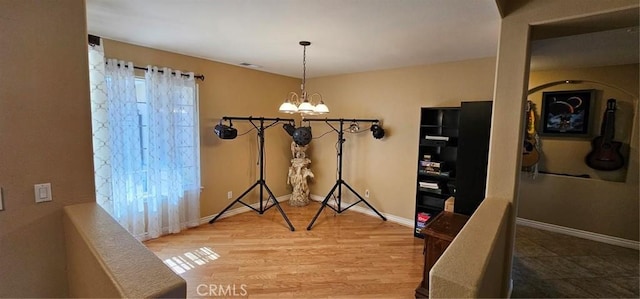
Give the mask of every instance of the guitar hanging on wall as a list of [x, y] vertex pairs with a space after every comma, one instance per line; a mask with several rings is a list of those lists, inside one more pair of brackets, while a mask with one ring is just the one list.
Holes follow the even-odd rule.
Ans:
[[531, 101], [527, 101], [527, 123], [525, 135], [525, 139], [523, 144], [522, 159], [522, 167], [531, 167], [538, 163], [540, 156], [537, 146], [535, 126], [535, 114], [533, 105], [534, 105]]
[[604, 114], [603, 119], [600, 136], [596, 137], [592, 142], [592, 150], [585, 159], [586, 164], [593, 169], [605, 171], [611, 171], [619, 169], [624, 166], [624, 159], [620, 152], [621, 142], [613, 141], [615, 129], [614, 126], [615, 121], [616, 99], [609, 99], [607, 102], [607, 108]]

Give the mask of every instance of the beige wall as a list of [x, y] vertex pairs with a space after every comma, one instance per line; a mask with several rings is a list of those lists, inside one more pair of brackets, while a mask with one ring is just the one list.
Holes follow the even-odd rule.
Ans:
[[[535, 0], [521, 0], [509, 2], [501, 1], [504, 17], [502, 21], [497, 63], [494, 102], [494, 114], [492, 128], [487, 196], [512, 201], [516, 210], [518, 209], [518, 196], [520, 172], [520, 150], [522, 142], [523, 114], [529, 75], [529, 35], [530, 25], [549, 23], [561, 20], [598, 14], [628, 7], [638, 7], [638, 0], [618, 1], [580, 0], [550, 1]], [[509, 227], [511, 237], [507, 241], [509, 249], [513, 247], [515, 220], [514, 212]], [[512, 252], [507, 252], [505, 272], [510, 272]], [[509, 285], [505, 280], [504, 285]]]
[[[257, 145], [255, 131], [232, 140], [220, 140], [212, 131], [222, 116], [243, 116], [288, 118], [291, 116], [277, 112], [279, 106], [290, 90], [299, 90], [299, 79], [271, 74], [241, 67], [115, 41], [104, 39], [105, 56], [134, 62], [137, 66], [153, 65], [197, 73], [205, 75], [205, 81], [197, 81], [199, 85], [200, 112], [201, 168], [203, 191], [201, 195], [201, 216], [206, 216], [218, 213], [255, 182], [260, 177], [257, 165]], [[289, 143], [290, 138], [282, 128], [281, 123], [266, 131], [265, 138], [266, 148], [265, 177], [269, 187], [277, 197], [292, 192], [285, 182], [291, 155]], [[236, 121], [234, 125], [240, 134], [253, 127], [248, 122]], [[253, 202], [259, 194], [254, 191], [245, 201]], [[227, 199], [227, 191], [232, 191], [234, 196], [231, 200]]]
[[[543, 91], [596, 89], [594, 109], [594, 134], [598, 135], [607, 99], [612, 98], [617, 99], [616, 124], [615, 140], [624, 142], [626, 167], [617, 171], [597, 171], [590, 168], [584, 163], [584, 158], [591, 150], [591, 138], [541, 138], [543, 156], [540, 162], [540, 169], [552, 172], [575, 174], [589, 174], [593, 179], [587, 179], [553, 175], [540, 175], [535, 179], [525, 174], [521, 179], [518, 217], [638, 241], [639, 216], [638, 163], [638, 125], [637, 121], [639, 80], [637, 64], [629, 65], [532, 72], [530, 76], [529, 88], [552, 82], [566, 80], [586, 80], [599, 82], [604, 84], [587, 83], [555, 86]], [[536, 103], [539, 115], [542, 91], [529, 95], [529, 99]], [[615, 86], [632, 93], [633, 96], [606, 85]], [[606, 221], [594, 221], [594, 219], [609, 219]]]
[[[326, 116], [332, 118], [380, 118], [383, 122], [387, 135], [383, 140], [373, 140], [370, 132], [346, 136], [344, 166], [344, 179], [362, 195], [367, 187], [371, 192], [370, 202], [380, 211], [411, 219], [414, 210], [418, 131], [420, 107], [437, 106], [458, 106], [460, 101], [485, 100], [490, 99], [495, 61], [491, 58], [437, 65], [309, 79], [308, 90], [321, 92], [332, 112]], [[133, 61], [137, 65], [155, 64], [204, 74], [207, 80], [199, 83], [200, 99], [202, 183], [204, 187], [201, 204], [203, 216], [217, 213], [232, 201], [226, 199], [227, 191], [233, 191], [234, 199], [257, 179], [255, 133], [232, 140], [220, 140], [211, 131], [221, 116], [245, 116], [290, 117], [277, 112], [277, 108], [288, 91], [298, 89], [300, 80], [191, 57], [109, 40], [105, 40], [105, 56]], [[278, 126], [267, 131], [266, 138], [266, 175], [268, 184], [277, 197], [291, 192], [285, 181], [290, 157], [288, 135]], [[311, 168], [317, 178], [311, 184], [311, 193], [324, 196], [335, 183], [335, 150], [336, 134], [330, 133], [323, 138], [314, 141], [309, 151], [313, 160]], [[321, 123], [313, 123], [313, 135], [317, 137], [331, 128]], [[234, 122], [242, 133], [249, 128], [246, 123]], [[345, 191], [345, 198], [350, 199], [351, 194]], [[360, 124], [364, 128], [370, 124]]]
[[[359, 134], [345, 134], [343, 166], [343, 179], [364, 197], [365, 188], [370, 190], [370, 198], [366, 200], [380, 211], [409, 219], [414, 218], [419, 134], [420, 107], [433, 107], [459, 106], [461, 101], [491, 100], [495, 66], [495, 57], [416, 67], [316, 78], [310, 80], [308, 90], [321, 92], [331, 111], [330, 118], [376, 118], [381, 120], [386, 133], [384, 139], [376, 140], [369, 131]], [[335, 146], [338, 135], [331, 133], [324, 137], [313, 141], [310, 147], [312, 161], [311, 168], [316, 177], [311, 186], [311, 193], [325, 197], [336, 181], [336, 159]], [[325, 123], [317, 122], [312, 124], [314, 137], [331, 130]], [[351, 192], [343, 188], [344, 199], [350, 200], [354, 198]], [[368, 128], [370, 123], [361, 123], [360, 128]]]
[[[5, 211], [0, 211], [0, 297], [63, 297], [67, 295], [62, 207], [70, 204], [94, 201], [94, 188], [91, 139], [91, 123], [89, 102], [85, 7], [83, 0], [35, 1], [0, 1], [0, 34], [2, 41], [0, 52], [0, 184], [3, 189]], [[53, 202], [35, 204], [33, 184], [51, 182]]]

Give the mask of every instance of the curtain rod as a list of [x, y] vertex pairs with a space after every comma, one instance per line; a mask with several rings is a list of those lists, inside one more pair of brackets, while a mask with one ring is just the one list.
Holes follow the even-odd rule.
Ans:
[[[98, 36], [93, 35], [89, 34], [88, 37], [88, 41], [89, 45], [93, 46], [102, 44], [101, 43], [101, 38]], [[195, 73], [194, 78], [199, 79], [203, 82], [205, 80], [205, 76], [202, 74], [196, 74]], [[147, 71], [147, 68], [143, 67], [136, 66], [134, 65], [133, 69], [143, 70]], [[157, 71], [164, 74], [164, 71], [160, 69]], [[189, 74], [184, 74], [183, 72], [182, 76], [189, 76]], [[171, 73], [174, 75], [177, 73], [173, 72]], [[125, 67], [129, 67], [126, 64]], [[117, 65], [120, 66], [120, 64]]]
[[[201, 74], [196, 74], [195, 73], [194, 78], [199, 79], [203, 81], [205, 80], [205, 76]], [[147, 71], [148, 69], [145, 67], [135, 66], [134, 64], [133, 68], [135, 69]], [[161, 69], [156, 70], [160, 73], [164, 73], [165, 72]], [[190, 76], [190, 75], [185, 73], [181, 73], [182, 76]], [[176, 73], [172, 71], [171, 74], [175, 75]], [[128, 65], [124, 65], [124, 67], [128, 67]], [[119, 62], [117, 65], [120, 66], [121, 66]]]

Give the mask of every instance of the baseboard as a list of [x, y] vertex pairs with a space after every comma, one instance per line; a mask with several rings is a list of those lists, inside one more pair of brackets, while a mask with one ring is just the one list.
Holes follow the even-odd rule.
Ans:
[[[414, 227], [414, 223], [413, 219], [409, 219], [386, 213], [380, 213], [386, 217], [388, 221], [393, 222], [399, 224], [403, 226], [412, 228]], [[219, 219], [221, 219], [236, 215], [242, 213], [252, 211], [251, 209], [245, 206], [240, 207], [226, 211]], [[355, 205], [349, 209], [351, 210], [374, 217], [379, 217], [376, 213], [367, 207], [367, 208]], [[205, 224], [218, 215], [219, 214], [215, 214], [207, 216], [200, 218], [200, 224]], [[314, 201], [321, 202], [324, 200], [324, 197], [318, 195], [310, 194], [310, 199]], [[289, 200], [291, 195], [287, 194], [282, 196], [277, 197], [278, 202], [283, 202]], [[346, 201], [342, 201], [343, 208], [352, 204], [352, 203]], [[335, 202], [330, 200], [328, 204], [336, 208]], [[255, 208], [259, 208], [259, 203], [255, 203], [250, 206]]]
[[560, 226], [517, 217], [516, 222], [517, 224], [558, 233], [595, 241], [638, 250], [640, 249], [640, 242], [607, 235]]
[[[231, 209], [227, 211], [219, 218], [217, 219], [222, 219], [242, 213], [252, 211], [254, 211], [245, 206], [242, 206], [242, 207]], [[212, 219], [218, 215], [218, 213], [215, 214], [203, 217], [200, 220], [200, 224], [204, 224], [209, 222]], [[291, 195], [287, 194], [282, 196], [276, 197], [277, 202], [283, 202], [289, 200]], [[250, 205], [250, 206], [254, 208], [259, 209], [259, 203], [255, 203]]]
[[[380, 213], [386, 217], [388, 221], [393, 222], [407, 227], [414, 228], [414, 223], [413, 219], [409, 219], [390, 214], [386, 213]], [[357, 205], [350, 208], [350, 210], [371, 216], [379, 218], [379, 216], [372, 210], [367, 207], [363, 207]], [[321, 196], [317, 195], [311, 194], [310, 199], [318, 202], [322, 202], [325, 198]], [[342, 200], [342, 206], [345, 207], [349, 206], [353, 203]], [[328, 204], [335, 208], [335, 201], [329, 200]]]

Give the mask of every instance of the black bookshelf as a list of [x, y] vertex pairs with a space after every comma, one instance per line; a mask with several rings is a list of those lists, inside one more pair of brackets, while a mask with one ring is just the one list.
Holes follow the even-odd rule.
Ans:
[[423, 238], [419, 231], [437, 215], [444, 210], [445, 201], [450, 197], [455, 197], [455, 212], [467, 215], [472, 214], [484, 197], [486, 181], [486, 170], [492, 102], [463, 102], [461, 107], [421, 108], [419, 147], [419, 154], [417, 164], [416, 201], [414, 219], [414, 236]]
[[460, 107], [449, 107], [445, 108], [421, 108], [419, 147], [419, 154], [417, 163], [416, 206], [414, 221], [414, 236], [424, 237], [418, 232], [439, 213], [444, 210], [444, 204], [446, 199], [455, 194], [455, 188], [459, 129]]

